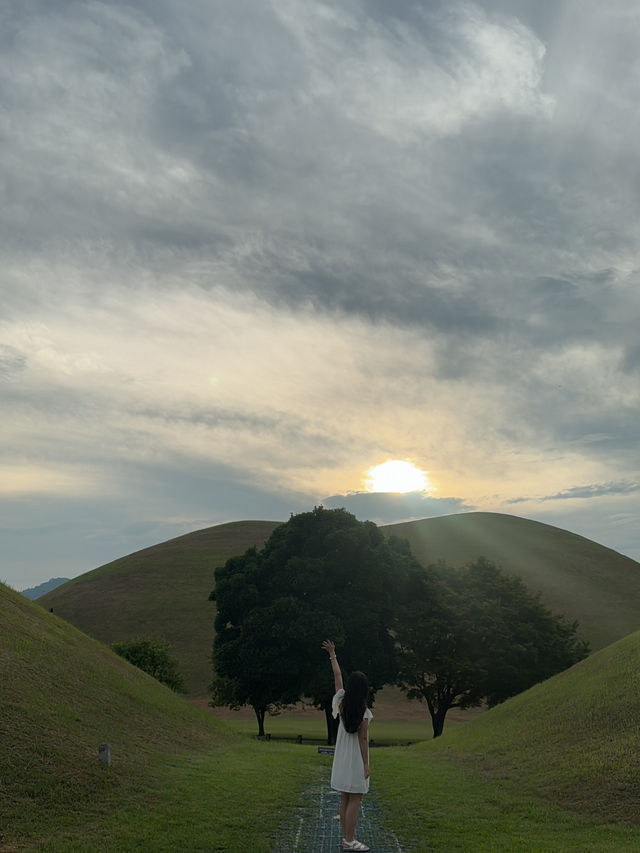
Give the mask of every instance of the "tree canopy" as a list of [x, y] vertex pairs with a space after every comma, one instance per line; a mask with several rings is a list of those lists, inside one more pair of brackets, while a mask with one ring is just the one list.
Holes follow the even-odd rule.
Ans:
[[253, 706], [263, 735], [265, 712], [304, 699], [325, 711], [329, 743], [335, 742], [336, 727], [330, 712], [334, 681], [319, 643], [327, 637], [335, 641], [345, 674], [359, 668], [368, 675], [373, 695], [385, 684], [398, 683], [409, 696], [427, 702], [435, 738], [441, 734], [449, 708], [469, 708], [485, 703], [491, 706], [572, 665], [587, 655], [588, 645], [577, 638], [577, 625], [552, 614], [519, 578], [506, 575], [483, 557], [463, 568], [420, 567], [405, 541], [386, 538], [373, 522], [360, 522], [344, 509], [328, 510], [321, 507], [295, 516], [275, 529], [262, 550], [251, 549], [215, 570], [216, 590], [210, 594], [217, 604], [213, 655], [215, 704]]
[[177, 661], [169, 656], [169, 645], [166, 641], [146, 639], [143, 638], [125, 642], [119, 642], [112, 644], [111, 649], [127, 660], [176, 692], [181, 693], [187, 692]]
[[216, 590], [210, 595], [217, 603], [213, 660], [214, 668], [214, 700], [222, 704], [253, 705], [261, 734], [265, 710], [303, 698], [326, 711], [329, 743], [334, 741], [335, 729], [330, 713], [333, 685], [331, 673], [319, 643], [326, 637], [332, 638], [340, 650], [340, 662], [347, 673], [357, 668], [367, 673], [373, 692], [395, 679], [395, 643], [389, 632], [396, 604], [396, 593], [409, 568], [418, 568], [408, 548], [394, 540], [388, 541], [373, 522], [361, 522], [343, 509], [327, 510], [319, 506], [311, 512], [295, 515], [275, 530], [261, 551], [251, 549], [242, 556], [230, 559], [215, 571]]
[[486, 702], [490, 707], [567, 668], [588, 655], [588, 645], [577, 637], [577, 625], [551, 613], [519, 578], [505, 575], [494, 565], [482, 557], [460, 570], [439, 566], [411, 576], [403, 603], [395, 615], [395, 635], [398, 645], [398, 682], [410, 697], [425, 700], [431, 716], [435, 738], [442, 733], [446, 714], [450, 708], [470, 708]]

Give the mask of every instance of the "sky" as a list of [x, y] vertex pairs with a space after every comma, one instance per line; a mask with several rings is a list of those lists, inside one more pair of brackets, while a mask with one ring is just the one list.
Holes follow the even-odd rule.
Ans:
[[[507, 512], [571, 530], [640, 560], [640, 161], [640, 10], [635, 0], [486, 0], [233, 0], [4, 0], [0, 22], [0, 579], [20, 589], [56, 576], [73, 577], [121, 556], [196, 529], [242, 519], [282, 520], [323, 503], [381, 523], [470, 511]], [[388, 460], [405, 460], [426, 474], [426, 488], [400, 496], [367, 490], [367, 471]]]

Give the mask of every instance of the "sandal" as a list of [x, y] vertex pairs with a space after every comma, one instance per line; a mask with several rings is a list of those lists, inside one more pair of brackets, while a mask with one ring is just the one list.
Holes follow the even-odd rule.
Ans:
[[349, 842], [343, 839], [342, 846], [342, 851], [368, 851], [371, 849], [361, 842], [356, 840]]

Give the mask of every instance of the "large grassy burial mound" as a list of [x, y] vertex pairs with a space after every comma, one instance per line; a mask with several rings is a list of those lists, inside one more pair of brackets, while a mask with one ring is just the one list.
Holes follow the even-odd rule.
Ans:
[[581, 536], [553, 526], [511, 515], [478, 512], [454, 515], [386, 526], [384, 532], [409, 540], [414, 556], [425, 566], [443, 560], [450, 566], [463, 565], [482, 555], [498, 565], [505, 573], [519, 576], [533, 593], [540, 593], [543, 603], [554, 612], [579, 622], [581, 636], [588, 640], [593, 650], [602, 648], [640, 628], [640, 564], [632, 559]]
[[[122, 558], [83, 575], [38, 599], [38, 603], [105, 643], [130, 640], [143, 636], [168, 641], [171, 655], [177, 659], [192, 698], [206, 698], [211, 680], [210, 654], [213, 642], [214, 603], [207, 601], [213, 585], [215, 567], [252, 546], [261, 547], [279, 522], [244, 521], [225, 524], [191, 533]], [[640, 627], [640, 564], [596, 543], [558, 528], [512, 516], [483, 513], [471, 513], [386, 526], [384, 532], [408, 539], [416, 558], [425, 566], [441, 559], [456, 567], [482, 555], [500, 565], [505, 572], [519, 575], [533, 592], [540, 592], [544, 603], [554, 611], [580, 623], [580, 634], [597, 650]]]
[[[259, 749], [227, 728], [74, 627], [0, 584], [0, 851], [44, 850], [54, 853], [117, 853], [127, 850], [149, 851], [235, 849], [268, 850], [268, 835], [277, 825], [279, 810], [288, 811], [299, 787], [309, 778], [311, 759], [300, 755], [294, 766], [284, 746], [277, 755]], [[110, 767], [99, 762], [99, 746], [108, 742], [112, 761]], [[280, 780], [267, 786], [262, 782], [272, 774]]]
[[210, 658], [213, 642], [214, 605], [207, 600], [213, 587], [215, 567], [254, 546], [260, 548], [279, 522], [246, 521], [225, 524], [188, 534], [126, 556], [80, 576], [38, 599], [38, 604], [60, 616], [83, 631], [107, 644], [144, 637], [165, 640], [169, 643], [171, 656], [177, 658], [189, 692], [193, 697], [206, 697], [212, 678]]
[[[587, 851], [640, 850], [640, 702], [640, 631], [600, 651], [566, 671], [492, 709], [463, 726], [447, 729], [442, 738], [385, 754], [379, 759], [382, 794], [397, 817], [397, 829], [404, 832], [408, 849], [441, 849], [434, 841], [442, 839], [442, 848], [453, 851], [484, 850]], [[419, 844], [430, 835], [433, 847]]]
[[453, 732], [439, 747], [456, 755], [488, 776], [511, 777], [524, 790], [568, 808], [599, 816], [604, 821], [621, 821], [640, 825], [638, 804], [640, 786], [640, 632], [635, 632], [542, 684], [537, 685]]
[[[25, 835], [37, 827], [44, 811], [52, 816], [68, 810], [71, 823], [75, 809], [80, 812], [93, 805], [98, 812], [124, 797], [136, 776], [146, 777], [146, 767], [161, 755], [176, 754], [190, 747], [209, 751], [229, 737], [224, 728], [210, 725], [208, 720], [180, 698], [94, 640], [0, 584], [0, 775], [2, 827], [18, 826]], [[108, 773], [98, 760], [99, 745], [110, 743], [113, 764]]]

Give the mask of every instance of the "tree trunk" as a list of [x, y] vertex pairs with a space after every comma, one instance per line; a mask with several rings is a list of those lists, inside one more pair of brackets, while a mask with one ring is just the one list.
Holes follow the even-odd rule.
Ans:
[[339, 722], [339, 718], [333, 719], [331, 704], [323, 706], [325, 714], [327, 729], [327, 745], [335, 745], [336, 741]]
[[446, 713], [446, 710], [442, 711], [438, 711], [432, 718], [433, 735], [434, 739], [442, 735], [443, 731]]
[[442, 735], [446, 715], [450, 705], [439, 702], [436, 706], [434, 703], [429, 697], [425, 697], [431, 718], [432, 722], [433, 734], [434, 739]]
[[266, 707], [261, 707], [253, 706], [256, 717], [257, 718], [259, 731], [258, 732], [258, 737], [265, 737], [264, 726], [264, 720], [266, 711]]

